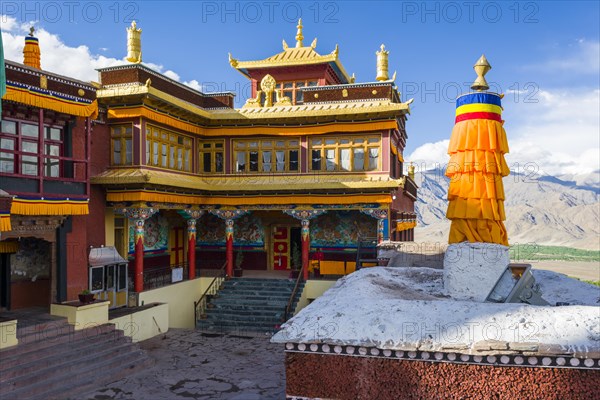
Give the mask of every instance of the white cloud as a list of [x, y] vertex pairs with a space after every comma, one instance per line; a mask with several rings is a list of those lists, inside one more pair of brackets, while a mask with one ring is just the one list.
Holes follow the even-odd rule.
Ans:
[[523, 66], [527, 70], [535, 70], [542, 73], [567, 73], [572, 74], [597, 75], [600, 71], [600, 42], [596, 41], [588, 41], [584, 39], [580, 39], [565, 49], [561, 49], [561, 56], [556, 58], [551, 58], [541, 63], [534, 64]]
[[[512, 103], [504, 102], [505, 111], [503, 116], [511, 153], [505, 156], [511, 170], [553, 175], [574, 174], [587, 174], [600, 170], [600, 124], [598, 110], [600, 110], [600, 90], [595, 89], [567, 91], [566, 90], [540, 91], [536, 97], [538, 103]], [[449, 140], [445, 140], [432, 143], [427, 143], [417, 148], [405, 160], [414, 161], [422, 168], [430, 169], [447, 163], [448, 157], [446, 153]]]
[[[125, 59], [118, 59], [92, 53], [88, 47], [84, 45], [73, 47], [64, 43], [59, 36], [40, 28], [34, 35], [39, 38], [41, 57], [41, 66], [45, 70], [84, 81], [98, 81], [96, 69], [113, 66], [127, 64]], [[14, 17], [0, 15], [2, 23], [2, 35], [4, 50], [4, 55], [6, 59], [21, 63], [23, 62], [23, 55], [24, 39], [29, 31], [30, 23], [19, 24]], [[180, 75], [170, 70], [165, 71], [162, 65], [151, 63], [144, 63], [144, 65], [177, 81], [181, 81]], [[195, 79], [188, 82], [182, 83], [200, 91], [200, 84]], [[106, 48], [101, 48], [100, 51], [106, 51]]]

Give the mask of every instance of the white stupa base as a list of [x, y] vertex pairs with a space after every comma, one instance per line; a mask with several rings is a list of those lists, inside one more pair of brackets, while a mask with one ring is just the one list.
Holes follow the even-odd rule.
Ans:
[[444, 257], [444, 290], [447, 295], [458, 300], [471, 300], [483, 302], [499, 279], [509, 263], [509, 247], [503, 245], [486, 243], [475, 243], [464, 242], [456, 244], [449, 244]]

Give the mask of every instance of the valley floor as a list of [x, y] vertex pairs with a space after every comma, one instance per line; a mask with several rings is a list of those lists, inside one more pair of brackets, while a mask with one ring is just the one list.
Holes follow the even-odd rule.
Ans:
[[545, 260], [543, 261], [523, 261], [532, 264], [533, 268], [547, 270], [565, 274], [582, 280], [595, 281], [600, 281], [600, 262], [584, 262], [562, 261], [555, 261]]

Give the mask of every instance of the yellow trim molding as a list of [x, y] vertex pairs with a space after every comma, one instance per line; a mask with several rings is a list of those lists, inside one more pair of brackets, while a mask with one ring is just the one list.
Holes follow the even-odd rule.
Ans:
[[40, 108], [48, 109], [67, 114], [83, 117], [90, 117], [95, 120], [98, 115], [98, 104], [96, 99], [91, 104], [86, 104], [59, 98], [31, 91], [26, 88], [20, 88], [8, 86], [5, 95], [1, 98], [4, 100], [12, 101]]
[[19, 246], [17, 241], [0, 241], [0, 253], [14, 253], [18, 251]]
[[14, 198], [11, 207], [11, 214], [24, 215], [85, 215], [89, 214], [88, 200], [83, 201], [77, 200], [37, 200], [18, 199]]

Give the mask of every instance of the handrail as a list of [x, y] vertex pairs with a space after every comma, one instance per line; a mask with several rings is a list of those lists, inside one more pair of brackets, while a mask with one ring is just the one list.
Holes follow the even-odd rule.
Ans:
[[199, 300], [194, 302], [194, 314], [196, 323], [197, 323], [199, 314], [200, 316], [205, 313], [207, 306], [207, 300], [208, 296], [214, 295], [218, 292], [220, 284], [226, 279], [225, 269], [227, 265], [226, 261], [220, 269], [217, 276], [215, 276], [205, 291], [202, 295]]
[[303, 278], [303, 274], [304, 264], [299, 271], [299, 273], [294, 287], [284, 311], [284, 318], [283, 322], [287, 321], [289, 314], [290, 314], [293, 303], [298, 290], [299, 284], [302, 278]]

